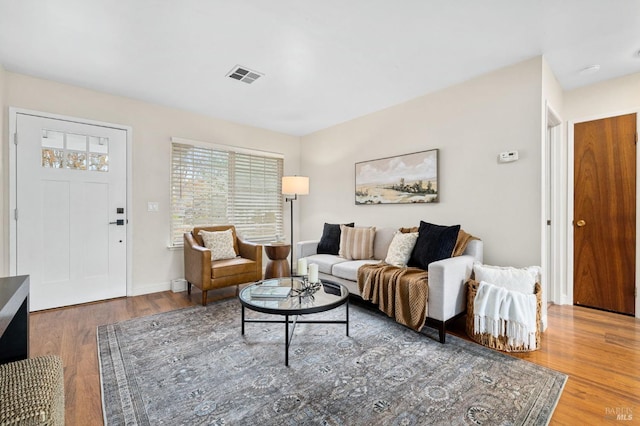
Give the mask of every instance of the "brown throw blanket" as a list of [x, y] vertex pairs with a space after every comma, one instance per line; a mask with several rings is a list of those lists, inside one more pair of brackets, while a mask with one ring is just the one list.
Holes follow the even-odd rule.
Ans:
[[478, 238], [471, 235], [465, 232], [464, 230], [460, 229], [457, 238], [452, 255], [452, 257], [456, 257], [462, 255], [466, 249], [469, 242], [473, 240], [478, 240]]
[[[400, 323], [417, 331], [421, 330], [425, 323], [427, 315], [428, 287], [428, 272], [419, 268], [411, 267], [401, 268], [381, 262], [376, 264], [366, 264], [358, 268], [357, 281], [361, 297], [377, 305], [380, 310]], [[464, 252], [469, 242], [477, 238], [460, 229], [452, 256], [459, 256]]]
[[358, 285], [362, 298], [378, 305], [379, 309], [400, 323], [418, 331], [424, 326], [427, 314], [428, 286], [428, 272], [415, 267], [401, 268], [384, 263], [363, 265], [358, 270]]

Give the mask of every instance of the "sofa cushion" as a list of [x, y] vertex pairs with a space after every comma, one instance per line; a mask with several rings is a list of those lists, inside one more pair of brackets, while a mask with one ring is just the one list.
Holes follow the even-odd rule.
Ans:
[[256, 262], [252, 260], [239, 257], [235, 258], [212, 261], [211, 277], [214, 279], [229, 276], [239, 275], [239, 274], [255, 272], [256, 270]]
[[408, 233], [397, 232], [394, 236], [388, 250], [385, 262], [391, 265], [401, 267], [405, 267], [411, 256], [418, 237], [418, 232]]
[[[339, 224], [332, 224], [324, 223], [323, 233], [317, 248], [317, 254], [323, 254], [338, 255], [339, 251], [340, 245], [341, 232]], [[354, 227], [354, 222], [347, 224], [344, 226]]]
[[435, 225], [421, 220], [420, 224], [418, 237], [408, 265], [418, 267], [422, 269], [427, 270], [430, 263], [451, 257], [456, 243], [460, 225], [448, 226]]
[[211, 251], [211, 260], [230, 259], [235, 258], [237, 254], [234, 247], [234, 242], [235, 238], [231, 229], [229, 229], [222, 231], [214, 231], [212, 232], [201, 230], [197, 233], [202, 237], [205, 247]]
[[394, 235], [398, 230], [395, 228], [377, 228], [376, 230], [374, 242], [374, 259], [381, 260], [385, 259], [387, 255], [388, 249], [393, 239]]
[[322, 254], [317, 254], [306, 257], [308, 266], [310, 264], [317, 264], [320, 272], [327, 274], [332, 274], [332, 269], [334, 265], [344, 262], [348, 261], [336, 255]]
[[353, 260], [372, 259], [374, 252], [373, 250], [376, 227], [362, 227], [354, 228], [341, 225], [341, 232], [339, 256], [346, 259]]
[[362, 265], [379, 263], [379, 260], [356, 260], [345, 262], [340, 263], [333, 266], [333, 275], [337, 277], [353, 281], [357, 281], [357, 271]]

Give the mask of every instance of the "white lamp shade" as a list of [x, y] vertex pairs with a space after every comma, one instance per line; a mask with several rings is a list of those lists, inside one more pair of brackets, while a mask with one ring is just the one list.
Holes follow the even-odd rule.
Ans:
[[309, 194], [309, 177], [299, 176], [283, 176], [282, 179], [282, 193], [288, 195], [305, 195]]

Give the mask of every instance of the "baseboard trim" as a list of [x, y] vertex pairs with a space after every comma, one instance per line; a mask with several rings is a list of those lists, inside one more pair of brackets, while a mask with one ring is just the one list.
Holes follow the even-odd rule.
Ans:
[[171, 281], [165, 282], [152, 284], [140, 285], [134, 285], [131, 292], [128, 296], [137, 296], [147, 294], [154, 293], [171, 290]]

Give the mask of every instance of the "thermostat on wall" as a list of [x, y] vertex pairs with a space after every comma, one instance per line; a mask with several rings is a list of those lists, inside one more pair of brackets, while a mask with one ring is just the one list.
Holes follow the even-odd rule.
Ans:
[[501, 163], [512, 162], [518, 160], [519, 156], [518, 157], [518, 152], [519, 151], [515, 150], [513, 151], [509, 151], [503, 152], [499, 154], [499, 162]]

